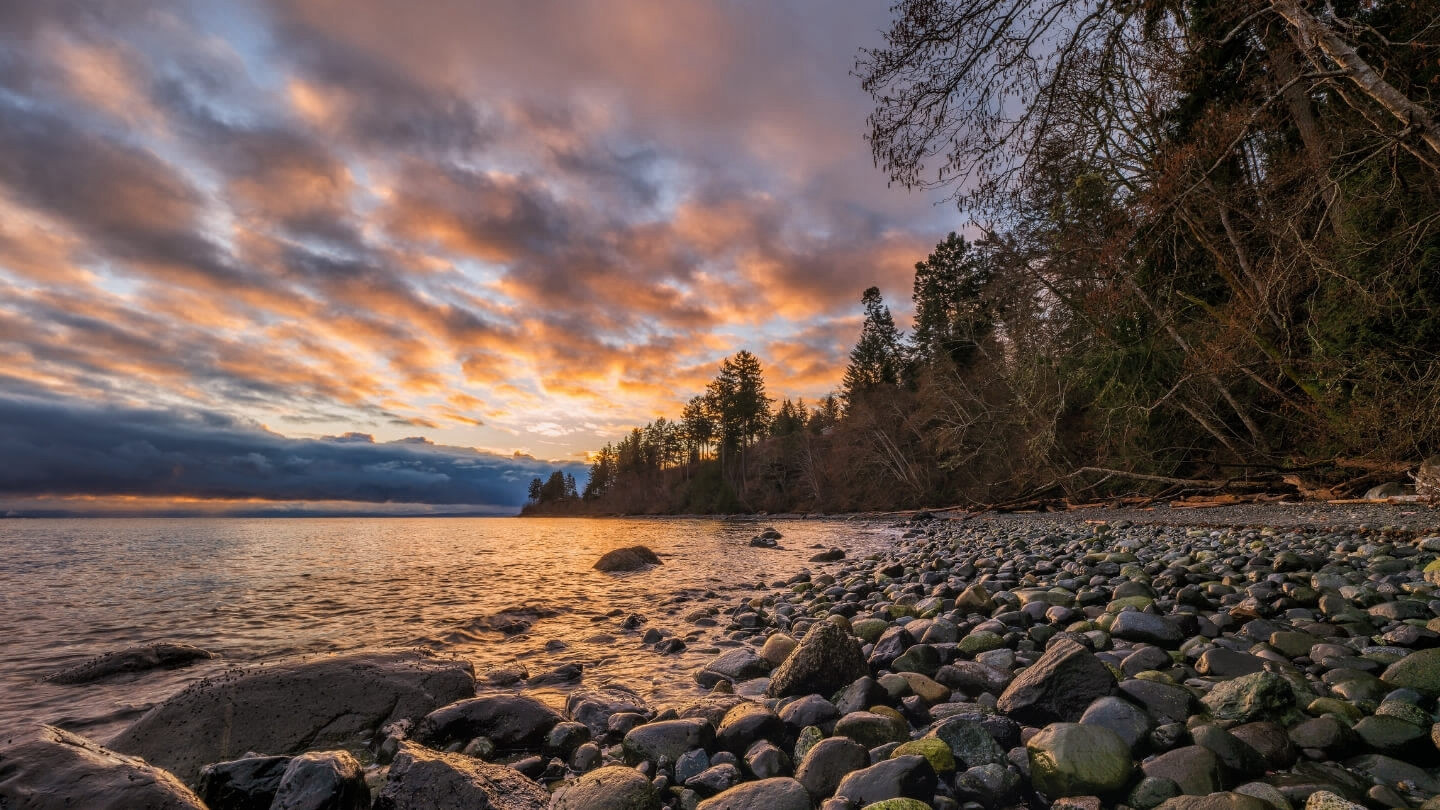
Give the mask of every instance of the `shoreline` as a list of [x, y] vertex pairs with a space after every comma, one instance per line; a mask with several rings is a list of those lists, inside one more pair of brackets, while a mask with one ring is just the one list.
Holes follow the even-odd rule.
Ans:
[[[1440, 555], [1440, 538], [1422, 536], [1440, 523], [1440, 511], [1327, 506], [1292, 518], [1325, 518], [1327, 528], [1254, 520], [1257, 510], [1076, 511], [906, 520], [894, 546], [863, 558], [816, 564], [719, 599], [686, 620], [720, 622], [734, 643], [694, 675], [711, 693], [679, 706], [653, 707], [623, 685], [579, 683], [559, 713], [522, 693], [481, 688], [483, 696], [436, 708], [463, 717], [452, 741], [415, 716], [407, 726], [370, 729], [375, 765], [358, 775], [379, 796], [408, 790], [394, 763], [435, 762], [458, 773], [477, 763], [560, 789], [553, 806], [547, 796], [514, 807], [608, 807], [581, 801], [586, 795], [629, 795], [675, 808], [766, 807], [864, 808], [870, 798], [916, 800], [893, 808], [1043, 807], [1066, 794], [1069, 807], [1187, 808], [1205, 794], [1241, 809], [1303, 805], [1321, 790], [1356, 801], [1415, 807], [1440, 793], [1437, 746], [1429, 740], [1440, 683], [1440, 620], [1427, 567]], [[546, 728], [520, 740], [505, 736], [517, 717]], [[1108, 774], [1087, 757], [1070, 760], [1078, 749], [1110, 752]], [[763, 515], [740, 520], [784, 524], [805, 516]], [[1265, 506], [1262, 515], [1284, 517], [1286, 508]], [[844, 765], [833, 784], [815, 780]], [[841, 805], [825, 789], [856, 800]]]

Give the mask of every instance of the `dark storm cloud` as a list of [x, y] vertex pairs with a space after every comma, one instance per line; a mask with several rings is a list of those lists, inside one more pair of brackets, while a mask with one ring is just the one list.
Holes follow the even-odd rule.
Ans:
[[[527, 479], [550, 472], [555, 466], [531, 459], [436, 445], [421, 438], [378, 443], [363, 434], [352, 433], [331, 439], [307, 440], [287, 438], [226, 415], [198, 410], [129, 409], [78, 405], [36, 399], [0, 398], [0, 488], [0, 496], [126, 496], [473, 505], [517, 508], [523, 501]], [[569, 471], [583, 475], [583, 467], [569, 465]]]

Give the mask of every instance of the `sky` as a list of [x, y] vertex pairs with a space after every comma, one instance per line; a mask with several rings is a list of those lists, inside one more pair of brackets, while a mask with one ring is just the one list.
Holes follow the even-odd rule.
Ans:
[[860, 291], [877, 284], [903, 317], [915, 264], [958, 222], [955, 209], [934, 196], [889, 186], [863, 139], [870, 102], [850, 72], [860, 46], [879, 44], [887, 3], [816, 0], [193, 0], [8, 0], [0, 5], [0, 514], [178, 510], [514, 511], [530, 478], [560, 466], [583, 474], [584, 453], [678, 407], [713, 377], [722, 358], [744, 347], [761, 357], [772, 396], [817, 398], [836, 386], [860, 322]]

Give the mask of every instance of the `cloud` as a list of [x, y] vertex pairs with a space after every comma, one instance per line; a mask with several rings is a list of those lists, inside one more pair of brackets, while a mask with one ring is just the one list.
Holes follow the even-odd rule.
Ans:
[[0, 495], [13, 497], [110, 496], [299, 502], [452, 505], [513, 512], [523, 503], [526, 482], [560, 466], [584, 479], [583, 466], [550, 464], [535, 459], [439, 445], [417, 436], [384, 443], [358, 432], [322, 439], [291, 439], [224, 414], [194, 410], [167, 410], [86, 406], [33, 398], [0, 397], [0, 456], [17, 461], [0, 467]]
[[[81, 410], [224, 414], [227, 424], [176, 422], [191, 437], [263, 423], [282, 434], [372, 434], [374, 448], [419, 431], [440, 445], [532, 449], [560, 459], [602, 444], [625, 425], [674, 413], [737, 348], [760, 351], [775, 394], [818, 396], [837, 384], [857, 325], [859, 291], [879, 283], [901, 320], [912, 266], [950, 227], [950, 213], [923, 196], [886, 188], [860, 137], [869, 103], [848, 72], [858, 46], [875, 40], [887, 17], [882, 3], [817, 8], [809, 1], [517, 0], [399, 4], [386, 0], [258, 0], [248, 4], [166, 0], [15, 0], [0, 4], [0, 357], [0, 396], [41, 395]], [[239, 451], [211, 461], [233, 471], [257, 460]], [[277, 476], [280, 458], [255, 450]]]

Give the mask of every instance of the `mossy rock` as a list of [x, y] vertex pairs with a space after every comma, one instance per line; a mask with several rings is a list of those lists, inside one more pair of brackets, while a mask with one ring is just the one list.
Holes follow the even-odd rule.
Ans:
[[956, 761], [947, 743], [943, 740], [936, 738], [923, 738], [904, 743], [896, 748], [891, 754], [890, 758], [908, 755], [920, 755], [925, 757], [937, 774], [943, 775], [953, 773], [956, 769]]

